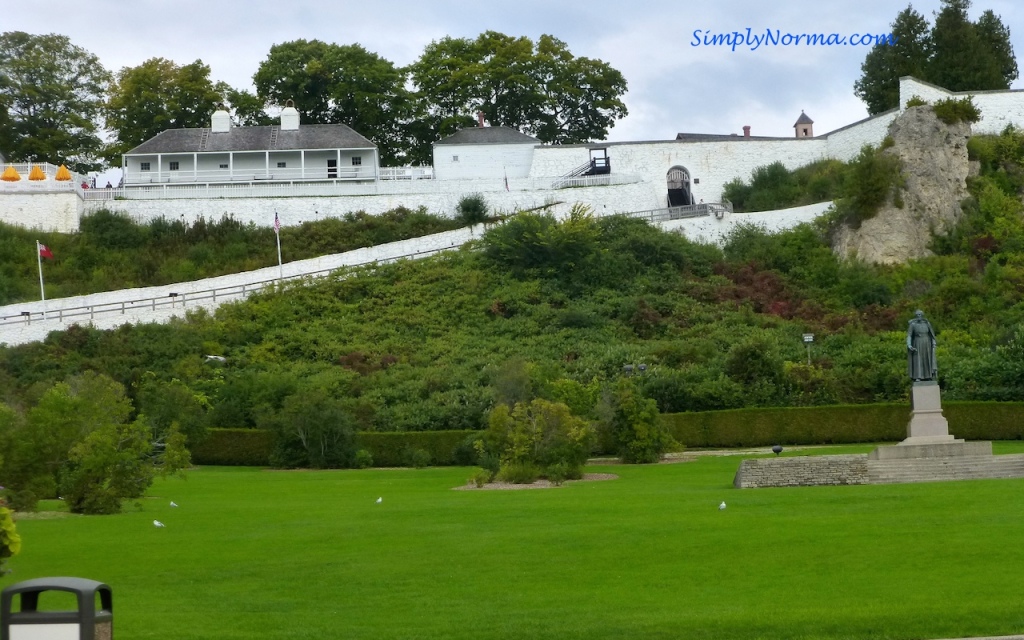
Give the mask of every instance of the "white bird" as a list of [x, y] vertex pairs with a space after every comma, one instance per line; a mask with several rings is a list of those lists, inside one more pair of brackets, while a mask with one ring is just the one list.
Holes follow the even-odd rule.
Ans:
[[171, 501], [170, 504], [171, 507], [178, 507], [178, 505], [173, 501]]
[[726, 504], [724, 501], [718, 506], [719, 510], [725, 510], [727, 505]]
[[155, 527], [160, 528], [164, 528], [165, 526], [163, 523], [157, 520], [154, 520], [153, 523]]
[[381, 504], [383, 499], [381, 498], [383, 497], [378, 497], [377, 501], [376, 499], [376, 504]]
[[214, 355], [205, 355], [205, 361], [208, 362], [214, 361], [222, 363], [226, 362], [226, 358], [222, 356]]

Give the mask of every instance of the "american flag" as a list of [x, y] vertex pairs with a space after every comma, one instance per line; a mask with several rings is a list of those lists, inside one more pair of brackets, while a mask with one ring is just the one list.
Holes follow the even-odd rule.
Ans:
[[280, 228], [280, 221], [278, 215], [279, 214], [275, 211], [274, 227], [275, 233], [279, 234]]

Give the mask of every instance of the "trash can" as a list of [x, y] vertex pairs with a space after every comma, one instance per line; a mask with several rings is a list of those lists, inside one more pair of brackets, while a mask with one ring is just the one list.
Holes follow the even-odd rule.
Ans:
[[[54, 577], [24, 581], [4, 588], [0, 596], [0, 640], [112, 640], [112, 592], [108, 585], [93, 580], [71, 577]], [[77, 611], [38, 611], [40, 594], [47, 591], [58, 591], [74, 593], [77, 601]], [[11, 611], [15, 596], [20, 596], [20, 606], [18, 611]], [[97, 607], [97, 595], [100, 601]]]

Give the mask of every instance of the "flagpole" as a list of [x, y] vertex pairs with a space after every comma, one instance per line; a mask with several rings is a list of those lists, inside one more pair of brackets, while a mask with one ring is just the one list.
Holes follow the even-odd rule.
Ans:
[[283, 280], [283, 270], [280, 237], [280, 224], [277, 212], [275, 210], [275, 231], [277, 247], [277, 252], [279, 264], [279, 281]]
[[46, 316], [45, 293], [43, 274], [41, 264], [41, 253], [40, 244], [37, 239], [36, 244], [36, 248], [40, 287], [41, 291], [41, 299], [43, 303], [43, 314], [44, 320]]

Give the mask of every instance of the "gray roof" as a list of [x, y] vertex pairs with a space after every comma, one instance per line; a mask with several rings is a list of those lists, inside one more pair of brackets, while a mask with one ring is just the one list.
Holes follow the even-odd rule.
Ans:
[[794, 140], [792, 136], [788, 137], [766, 136], [744, 136], [736, 134], [709, 134], [687, 133], [678, 133], [675, 139], [676, 141], [693, 142], [717, 142], [722, 141], [751, 140]]
[[476, 127], [463, 129], [448, 137], [434, 143], [436, 145], [494, 144], [529, 144], [536, 145], [542, 143], [538, 139], [511, 128], [502, 126], [491, 126], [489, 127]]
[[[340, 124], [321, 125], [320, 124], [301, 125], [297, 130], [282, 131], [279, 126], [234, 127], [227, 132], [213, 133], [207, 128], [193, 128], [166, 130], [126, 153], [125, 155], [168, 153], [295, 150], [368, 148], [376, 148], [373, 143], [346, 125]], [[272, 148], [271, 143], [273, 130], [278, 130], [276, 142]]]
[[813, 124], [813, 120], [808, 117], [802, 110], [801, 115], [793, 126], [795, 127], [802, 124]]

